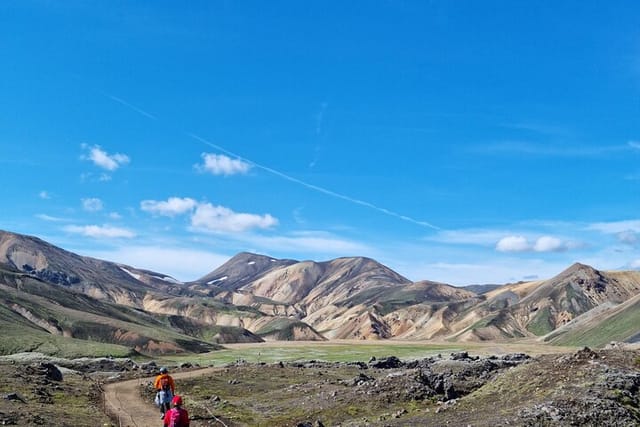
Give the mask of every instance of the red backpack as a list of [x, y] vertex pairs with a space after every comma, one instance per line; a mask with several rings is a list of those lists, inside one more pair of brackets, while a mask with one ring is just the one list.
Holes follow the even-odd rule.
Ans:
[[181, 408], [174, 407], [165, 414], [165, 419], [168, 419], [168, 424], [165, 424], [171, 427], [185, 427], [189, 426], [189, 420], [187, 411], [185, 409]]

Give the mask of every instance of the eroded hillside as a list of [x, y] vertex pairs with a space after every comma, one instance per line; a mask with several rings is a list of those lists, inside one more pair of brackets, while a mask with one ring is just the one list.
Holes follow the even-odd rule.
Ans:
[[[632, 342], [640, 337], [640, 321], [637, 317], [640, 291], [640, 271], [605, 272], [577, 263], [549, 279], [498, 286], [461, 288], [427, 280], [412, 282], [372, 259], [359, 257], [341, 258], [323, 262], [284, 260], [248, 253], [239, 254], [201, 279], [184, 284], [164, 274], [77, 255], [30, 236], [0, 231], [0, 262], [6, 274], [1, 285], [6, 289], [1, 308], [7, 321], [18, 322], [42, 333], [128, 346], [138, 351], [185, 351], [218, 343], [255, 342], [266, 340], [386, 339], [471, 341], [537, 339], [553, 343], [602, 346], [611, 340]], [[176, 336], [170, 339], [151, 332], [155, 327]], [[19, 275], [21, 281], [39, 285], [17, 287], [15, 279]], [[607, 334], [598, 333], [605, 325]]]

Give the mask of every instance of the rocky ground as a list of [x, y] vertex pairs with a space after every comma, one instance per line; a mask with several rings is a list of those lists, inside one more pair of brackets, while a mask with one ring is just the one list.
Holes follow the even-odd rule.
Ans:
[[[611, 350], [593, 351], [586, 348], [572, 354], [539, 356], [533, 359], [523, 353], [483, 357], [471, 356], [465, 352], [407, 362], [391, 357], [362, 363], [324, 363], [316, 362], [257, 365], [237, 363], [212, 376], [183, 380], [182, 384], [195, 416], [205, 421], [212, 412], [230, 426], [250, 425], [273, 426], [413, 426], [417, 425], [488, 426], [564, 426], [568, 425], [595, 426], [611, 425], [622, 426], [640, 426], [640, 355], [637, 351]], [[212, 422], [201, 425], [217, 425]]]
[[157, 367], [153, 364], [138, 365], [130, 359], [94, 358], [84, 358], [70, 360], [50, 357], [36, 353], [24, 353], [0, 357], [0, 425], [33, 426], [69, 426], [80, 427], [113, 426], [112, 419], [104, 412], [103, 387], [104, 383], [132, 377], [153, 375]]
[[[461, 352], [412, 361], [401, 361], [393, 356], [364, 362], [346, 363], [316, 362], [251, 364], [241, 361], [215, 370], [201, 371], [190, 365], [170, 367], [179, 377], [178, 387], [193, 418], [192, 426], [412, 426], [416, 425], [451, 426], [640, 426], [640, 351], [617, 348], [596, 351], [585, 348], [571, 353], [530, 357], [521, 353], [492, 356], [476, 356]], [[157, 411], [152, 405], [153, 394], [148, 378], [157, 372], [155, 363], [137, 364], [127, 359], [79, 359], [71, 361], [24, 357], [20, 359], [0, 358], [0, 374], [5, 381], [0, 387], [0, 425], [110, 426], [119, 424], [105, 415], [101, 392], [103, 383], [129, 378], [142, 378], [127, 400], [145, 402], [151, 413]], [[130, 425], [143, 425], [132, 419]]]

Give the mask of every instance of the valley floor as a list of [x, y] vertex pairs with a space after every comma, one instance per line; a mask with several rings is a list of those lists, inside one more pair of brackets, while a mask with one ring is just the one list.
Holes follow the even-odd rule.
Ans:
[[[621, 426], [640, 426], [640, 350], [620, 347], [605, 350], [563, 349], [533, 343], [513, 345], [491, 343], [459, 351], [435, 353], [420, 359], [372, 356], [369, 360], [360, 362], [276, 361], [249, 363], [240, 358], [234, 362], [201, 369], [189, 364], [169, 366], [192, 417], [192, 427], [213, 426], [343, 426], [413, 426], [417, 425], [512, 426], [616, 425]], [[100, 426], [161, 426], [159, 411], [153, 404], [152, 378], [158, 365], [153, 363], [138, 364], [128, 359], [103, 359], [54, 364], [60, 368], [63, 379], [57, 379], [49, 363], [34, 359], [24, 360], [4, 358], [0, 359], [0, 373], [6, 380], [0, 388], [0, 424], [23, 426], [49, 425]], [[297, 343], [264, 343], [256, 347], [265, 357]], [[373, 349], [376, 343], [342, 342], [341, 346]], [[308, 343], [327, 347], [330, 343]]]

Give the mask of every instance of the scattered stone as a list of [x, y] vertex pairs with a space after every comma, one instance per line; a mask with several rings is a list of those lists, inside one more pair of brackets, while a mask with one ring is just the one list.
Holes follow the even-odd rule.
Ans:
[[53, 381], [63, 381], [63, 376], [61, 372], [54, 364], [50, 363], [41, 363], [40, 366], [46, 378]]
[[408, 413], [406, 409], [402, 408], [394, 413], [393, 416], [395, 418], [399, 418], [403, 415], [407, 414]]
[[369, 363], [369, 367], [373, 368], [384, 369], [393, 369], [401, 367], [403, 363], [400, 359], [395, 356], [391, 356], [379, 360], [375, 360]]
[[25, 399], [19, 394], [14, 392], [4, 395], [3, 398], [6, 400], [15, 401], [19, 401], [23, 403], [27, 403]]

